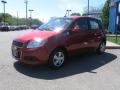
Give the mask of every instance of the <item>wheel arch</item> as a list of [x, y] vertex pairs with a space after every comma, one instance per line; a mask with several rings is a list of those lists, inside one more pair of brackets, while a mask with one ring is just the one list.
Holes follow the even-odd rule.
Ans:
[[[67, 57], [68, 57], [68, 53], [67, 49], [63, 46], [59, 46], [57, 47], [52, 50], [50, 55], [56, 50], [60, 49], [64, 51]], [[50, 57], [50, 56], [49, 55], [49, 57]]]
[[57, 47], [53, 50], [60, 49], [64, 51], [67, 56], [68, 54], [68, 53], [67, 49], [63, 46], [59, 46]]

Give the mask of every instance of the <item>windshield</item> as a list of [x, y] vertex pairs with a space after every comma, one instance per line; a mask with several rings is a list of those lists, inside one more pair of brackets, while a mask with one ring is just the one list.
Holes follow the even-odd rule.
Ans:
[[73, 20], [74, 19], [66, 18], [53, 18], [55, 19], [51, 19], [48, 23], [42, 25], [37, 29], [41, 30], [54, 31], [60, 31], [65, 29], [70, 25]]

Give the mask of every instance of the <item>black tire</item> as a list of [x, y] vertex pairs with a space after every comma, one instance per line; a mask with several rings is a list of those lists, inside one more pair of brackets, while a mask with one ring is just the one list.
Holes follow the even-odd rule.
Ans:
[[[65, 51], [61, 49], [55, 49], [51, 54], [48, 61], [48, 66], [53, 69], [57, 69], [61, 68], [64, 64], [66, 60], [66, 56], [67, 58]], [[61, 57], [61, 61], [60, 59]], [[55, 60], [55, 58], [56, 58], [56, 59]], [[58, 61], [58, 59], [59, 59], [59, 60]]]
[[106, 46], [106, 44], [103, 40], [102, 44], [101, 42], [97, 50], [96, 51], [97, 54], [103, 54], [105, 52]]

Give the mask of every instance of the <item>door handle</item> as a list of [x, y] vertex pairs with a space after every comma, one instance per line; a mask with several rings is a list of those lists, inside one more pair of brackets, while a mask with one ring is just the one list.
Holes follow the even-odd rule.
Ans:
[[98, 36], [98, 40], [99, 39], [102, 37]]
[[88, 43], [89, 42], [84, 42], [84, 45], [87, 45]]
[[97, 36], [97, 33], [95, 33], [94, 36]]

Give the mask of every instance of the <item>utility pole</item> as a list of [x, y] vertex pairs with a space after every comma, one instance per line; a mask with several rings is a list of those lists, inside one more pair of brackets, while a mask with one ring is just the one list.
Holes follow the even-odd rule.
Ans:
[[66, 10], [65, 16], [63, 17], [70, 16], [70, 12], [73, 10]]
[[30, 12], [30, 18], [32, 18], [32, 12], [35, 10], [32, 9], [27, 10]]
[[18, 27], [19, 23], [18, 18], [19, 20], [18, 11], [17, 13], [17, 23], [16, 23]]
[[88, 17], [89, 15], [89, 3], [90, 5], [89, 0], [88, 1]]
[[68, 16], [70, 16], [70, 12], [73, 10], [68, 10]]
[[1, 2], [3, 3], [4, 11], [4, 26], [5, 24], [5, 17], [6, 19], [5, 12], [5, 5], [7, 2], [3, 0]]
[[27, 10], [30, 12], [30, 18], [29, 16], [30, 20], [30, 28], [32, 24], [32, 12], [35, 10], [32, 9]]
[[28, 0], [24, 0], [26, 1], [24, 2], [26, 6], [26, 25], [28, 25]]

